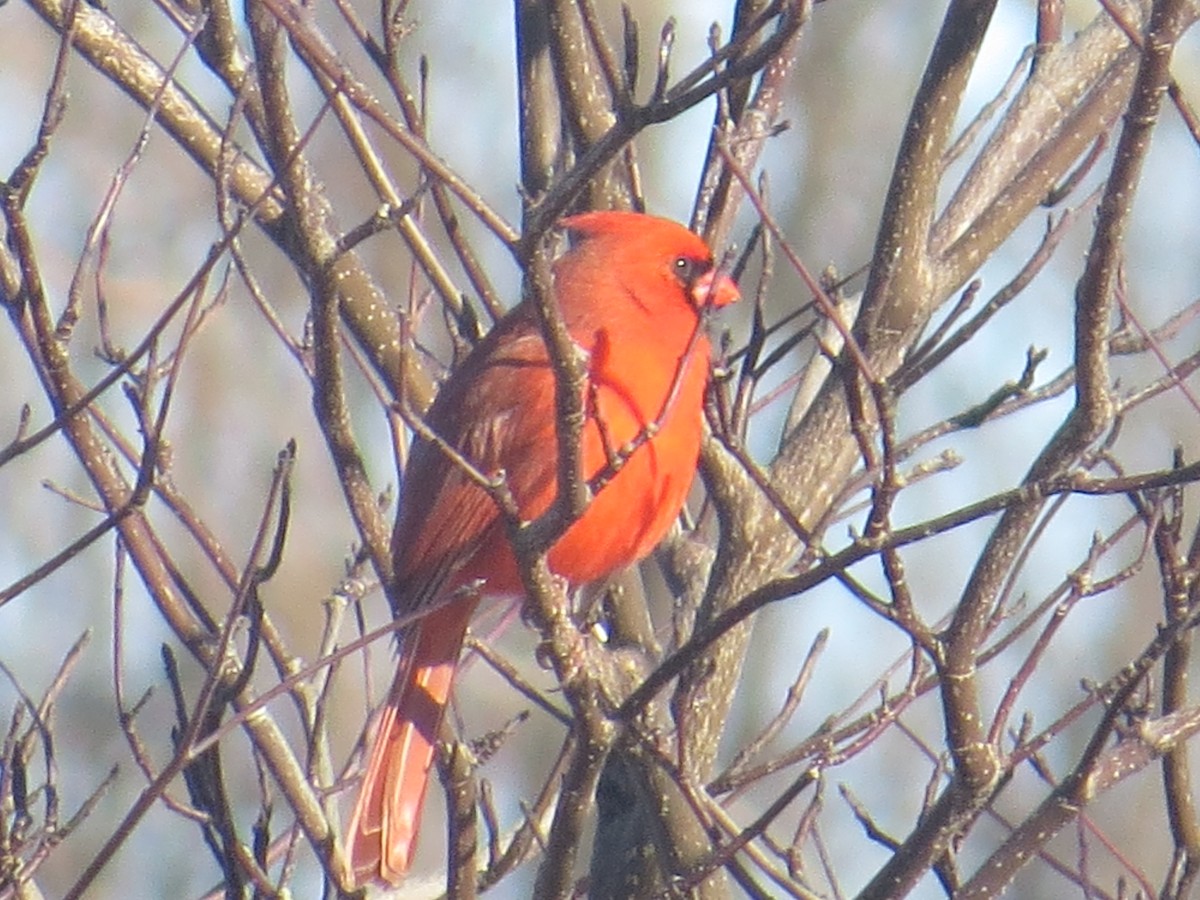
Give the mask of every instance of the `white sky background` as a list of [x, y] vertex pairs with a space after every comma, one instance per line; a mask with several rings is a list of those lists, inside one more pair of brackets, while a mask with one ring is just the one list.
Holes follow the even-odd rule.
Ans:
[[[816, 9], [785, 113], [793, 125], [765, 153], [774, 209], [810, 269], [854, 270], [866, 260], [901, 128], [944, 4], [833, 0]], [[182, 432], [189, 416], [219, 415], [205, 441], [177, 450], [180, 483], [209, 485], [201, 509], [233, 553], [249, 544], [276, 451], [293, 434], [300, 440], [297, 522], [288, 563], [266, 598], [303, 640], [320, 628], [320, 598], [339, 579], [350, 533], [340, 495], [331, 490], [321, 439], [311, 426], [308, 389], [288, 359], [256, 352], [268, 335], [243, 296], [193, 355], [196, 376], [174, 412]], [[68, 813], [113, 762], [127, 767], [123, 788], [101, 803], [96, 821], [119, 818], [141, 786], [114, 725], [111, 692], [111, 539], [0, 611], [0, 660], [20, 673], [24, 688], [40, 694], [65, 651], [86, 627], [95, 633], [72, 692], [63, 701], [62, 793]], [[431, 61], [430, 143], [511, 222], [519, 217], [511, 4], [414, 1], [410, 72], [421, 52]], [[859, 693], [881, 660], [904, 652], [899, 635], [834, 586], [767, 611], [757, 633], [734, 742], [749, 738], [776, 709], [815, 633], [828, 626], [832, 635], [813, 693], [779, 746], [802, 735]], [[70, 111], [32, 202], [47, 284], [61, 298], [101, 195], [140, 129], [144, 116], [75, 59]], [[980, 401], [1001, 383], [1019, 377], [1029, 344], [1051, 349], [1038, 383], [1058, 373], [1071, 360], [1070, 306], [1088, 231], [1085, 221], [1051, 268], [972, 346], [909, 396], [901, 409], [901, 431], [908, 433]], [[1200, 292], [1200, 170], [1195, 149], [1169, 108], [1156, 135], [1129, 244], [1130, 298], [1143, 322], [1152, 326]], [[117, 214], [137, 223], [138, 237], [114, 244], [107, 289], [124, 304], [160, 306], [198, 263], [213, 235], [188, 222], [187, 213], [211, 204], [203, 180], [176, 162], [177, 181], [156, 176], [158, 162], [183, 155], [157, 132]], [[95, 521], [36, 487], [42, 479], [85, 491], [72, 456], [55, 440], [0, 473], [0, 585], [17, 579]], [[921, 459], [952, 445], [967, 461], [960, 469], [914, 488], [898, 504], [899, 525], [1000, 489], [1015, 483], [1071, 401], [1066, 399], [926, 449]], [[215, 873], [194, 829], [157, 810], [112, 863], [103, 882], [108, 896], [195, 896], [212, 885]], [[0, 142], [0, 171], [10, 172], [33, 138], [54, 44], [47, 29], [17, 0], [0, 7]], [[694, 194], [713, 108], [708, 105], [638, 141], [650, 211], [686, 220]], [[1125, 650], [1119, 642], [1106, 654], [1114, 631], [1145, 628], [1162, 614], [1154, 591], [1099, 598], [1089, 628], [1074, 627], [1057, 650], [1066, 665], [1101, 679]], [[144, 726], [160, 743], [169, 711], [157, 649], [167, 636], [131, 573], [127, 579], [126, 665], [131, 697], [153, 684], [157, 693]], [[986, 524], [914, 548], [908, 556], [913, 591], [926, 614], [946, 609], [963, 587]], [[1081, 558], [1093, 531], [1109, 528], [1124, 511], [1116, 501], [1074, 502], [1024, 576], [1034, 602]], [[1032, 33], [1030, 3], [1001, 2], [966, 106], [969, 112], [992, 97]], [[637, 4], [644, 54], [651, 54], [663, 14], [679, 18], [673, 71], [680, 75], [705, 56], [709, 21], [726, 15], [727, 2]], [[1196, 411], [1175, 401], [1175, 415], [1142, 425], [1151, 438], [1121, 449], [1129, 466], [1161, 468], [1165, 447], [1197, 447]], [[33, 404], [35, 428], [49, 415], [9, 326], [0, 330], [0, 386]], [[1033, 220], [980, 274], [985, 299], [1014, 273], [1042, 236]], [[861, 797], [898, 773], [879, 770], [877, 754], [832, 774], [832, 784], [851, 781]], [[1075, 683], [1051, 683], [1023, 699], [1043, 724], [1077, 694]], [[363, 416], [374, 476], [381, 485], [393, 478], [384, 422]], [[230, 374], [234, 385], [266, 384], [280, 396], [281, 422], [259, 428], [257, 393], [228, 397]], [[883, 852], [866, 842], [848, 814], [833, 813], [839, 824], [826, 837], [877, 865]], [[506, 296], [516, 297], [519, 274], [495, 243], [484, 245], [484, 260]], [[753, 451], [767, 459], [784, 411], [782, 402], [765, 411], [755, 425]], [[1197, 42], [1193, 34], [1175, 69], [1195, 103]], [[804, 294], [797, 278], [783, 272], [774, 299], [776, 314]], [[195, 91], [222, 116], [229, 102], [194, 68]], [[347, 223], [370, 211], [371, 197], [360, 186], [348, 188]], [[275, 299], [298, 331], [306, 299], [297, 283], [294, 296]], [[316, 147], [313, 158], [325, 178], [337, 171], [338, 144]], [[115, 0], [107, 7], [123, 22], [156, 14], [128, 0]], [[907, 796], [881, 818], [901, 835], [912, 814]], [[529, 882], [518, 876], [490, 896], [522, 897]], [[43, 890], [63, 890], [72, 875], [49, 868]], [[76, 840], [81, 861], [101, 836], [85, 829]], [[400, 247], [392, 238], [365, 250], [382, 259]], [[165, 24], [155, 32], [165, 48], [178, 47], [178, 37]], [[0, 713], [13, 707], [12, 686], [0, 680]], [[745, 335], [745, 311], [726, 320], [737, 338]], [[515, 815], [517, 794], [501, 790], [502, 810]], [[441, 863], [431, 839], [422, 863], [431, 869]], [[225, 484], [257, 485], [258, 494], [231, 493]], [[347, 743], [362, 714], [346, 710]], [[1193, 347], [1198, 336], [1193, 326], [1176, 346]], [[96, 361], [79, 369], [97, 378], [104, 368]], [[1075, 22], [1087, 21], [1091, 6], [1079, 3]], [[15, 419], [0, 419], [0, 435], [12, 433]], [[931, 881], [915, 897], [941, 896]], [[392, 260], [399, 281], [408, 262]], [[860, 578], [881, 585], [865, 567]], [[929, 703], [913, 715], [935, 715]]]

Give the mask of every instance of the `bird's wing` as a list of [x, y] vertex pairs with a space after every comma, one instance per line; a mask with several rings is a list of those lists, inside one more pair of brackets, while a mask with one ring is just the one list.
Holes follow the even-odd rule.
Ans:
[[[555, 474], [553, 377], [546, 362], [546, 350], [535, 326], [520, 320], [514, 325], [505, 321], [489, 339], [489, 346], [468, 360], [469, 367], [447, 383], [425, 420], [439, 440], [416, 440], [402, 484], [399, 514], [393, 539], [397, 581], [392, 611], [398, 616], [414, 612], [445, 599], [445, 593], [476, 577], [487, 579], [482, 592], [512, 592], [520, 588], [513, 571], [473, 572], [472, 560], [485, 548], [490, 561], [505, 538], [499, 506], [462, 463], [466, 459], [478, 474], [491, 477], [503, 470], [509, 488], [524, 508], [531, 494], [552, 488]], [[445, 448], [453, 448], [463, 459], [457, 459]]]

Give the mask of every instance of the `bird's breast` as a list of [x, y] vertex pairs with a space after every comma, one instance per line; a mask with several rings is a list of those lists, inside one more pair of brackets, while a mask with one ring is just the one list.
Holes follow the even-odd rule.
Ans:
[[700, 335], [673, 353], [664, 353], [661, 346], [647, 346], [648, 342], [601, 332], [594, 340], [584, 401], [586, 416], [581, 448], [584, 472], [596, 491], [589, 507], [550, 550], [550, 567], [577, 584], [594, 580], [644, 558], [658, 544], [680, 512], [695, 472], [700, 447], [703, 393], [707, 378], [709, 346]]

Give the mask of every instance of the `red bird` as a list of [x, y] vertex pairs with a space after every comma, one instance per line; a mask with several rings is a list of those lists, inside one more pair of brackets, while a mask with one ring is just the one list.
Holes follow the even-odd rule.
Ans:
[[[594, 211], [563, 220], [575, 243], [553, 266], [553, 296], [573, 341], [587, 354], [586, 420], [581, 435], [582, 470], [587, 479], [606, 471], [615, 450], [631, 444], [633, 453], [547, 553], [550, 569], [575, 586], [598, 580], [649, 555], [679, 514], [696, 470], [701, 437], [703, 395], [709, 373], [710, 351], [700, 311], [738, 300], [737, 285], [715, 268], [712, 254], [700, 238], [674, 222], [635, 213]], [[398, 882], [410, 866], [436, 741], [468, 624], [482, 594], [518, 596], [523, 590], [499, 508], [456, 462], [433, 442], [417, 440], [410, 455], [394, 534], [395, 584], [390, 601], [396, 617], [432, 610], [402, 631], [396, 679], [380, 714], [346, 845], [355, 882]], [[554, 375], [533, 304], [524, 301], [503, 318], [444, 384], [424, 421], [438, 435], [486, 475], [502, 471], [523, 519], [531, 521], [548, 509], [557, 493], [557, 460]]]

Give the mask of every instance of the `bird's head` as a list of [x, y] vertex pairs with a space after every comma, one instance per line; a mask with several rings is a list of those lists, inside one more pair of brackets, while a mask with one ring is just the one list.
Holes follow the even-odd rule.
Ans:
[[676, 222], [635, 212], [601, 211], [580, 214], [563, 219], [562, 224], [573, 238], [573, 246], [561, 262], [561, 267], [570, 270], [576, 279], [597, 282], [615, 278], [644, 302], [674, 303], [681, 300], [697, 311], [725, 306], [741, 298], [738, 287], [730, 277], [716, 266], [712, 253], [702, 239]]

